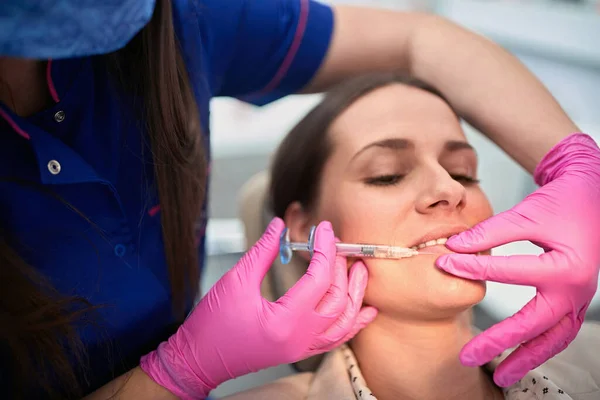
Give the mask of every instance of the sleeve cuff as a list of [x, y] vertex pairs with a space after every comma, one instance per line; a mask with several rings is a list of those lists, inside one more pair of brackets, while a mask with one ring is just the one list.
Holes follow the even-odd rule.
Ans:
[[328, 6], [311, 0], [303, 0], [302, 8], [297, 26], [296, 36], [293, 41], [283, 62], [271, 81], [260, 91], [240, 98], [240, 100], [259, 106], [265, 105], [291, 94], [298, 92], [309, 83], [319, 69], [328, 51], [333, 31], [334, 18], [332, 9]]

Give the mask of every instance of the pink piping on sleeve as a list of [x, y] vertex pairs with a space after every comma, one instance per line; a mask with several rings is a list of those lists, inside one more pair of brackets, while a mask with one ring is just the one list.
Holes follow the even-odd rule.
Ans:
[[155, 205], [148, 211], [148, 215], [152, 217], [154, 217], [160, 210], [160, 205]]
[[8, 123], [19, 135], [28, 140], [30, 140], [30, 135], [26, 132], [20, 127], [18, 125], [3, 109], [0, 109], [0, 116], [4, 118]]
[[53, 99], [57, 104], [60, 100], [59, 97], [55, 88], [55, 86], [53, 82], [51, 72], [52, 61], [50, 58], [47, 63], [46, 74], [47, 83], [49, 91]]
[[298, 24], [293, 41], [283, 62], [271, 81], [260, 92], [268, 92], [276, 88], [287, 73], [295, 57], [302, 42], [307, 24], [309, 8], [309, 0], [301, 0], [301, 9]]

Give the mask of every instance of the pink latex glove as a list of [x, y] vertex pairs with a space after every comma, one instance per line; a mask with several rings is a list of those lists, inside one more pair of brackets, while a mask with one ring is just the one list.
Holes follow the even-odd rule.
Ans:
[[361, 262], [356, 262], [348, 274], [346, 258], [336, 256], [334, 234], [330, 222], [322, 222], [316, 229], [314, 254], [306, 273], [285, 295], [275, 302], [269, 302], [260, 295], [261, 282], [279, 251], [279, 240], [284, 227], [283, 220], [276, 218], [270, 224], [262, 237], [231, 270], [226, 273], [202, 299], [176, 333], [154, 351], [141, 359], [141, 367], [153, 380], [183, 399], [204, 399], [211, 390], [227, 380], [276, 365], [291, 363], [331, 350], [347, 341], [375, 318], [377, 311], [371, 307], [361, 307], [368, 276], [366, 266]]
[[561, 141], [544, 158], [535, 170], [535, 181], [541, 187], [513, 208], [497, 215], [448, 240], [447, 245], [453, 252], [474, 253], [514, 241], [529, 240], [546, 251], [540, 256], [482, 256], [456, 254], [440, 257], [437, 262], [438, 267], [454, 275], [468, 279], [483, 280], [537, 287], [536, 296], [517, 313], [480, 334], [463, 347], [460, 357], [462, 364], [470, 366], [481, 366], [508, 349], [520, 346], [499, 365], [494, 374], [494, 380], [499, 386], [506, 387], [512, 385], [526, 374], [566, 348], [579, 332], [587, 309], [596, 291], [600, 265], [600, 152], [594, 140], [583, 134], [573, 134]]

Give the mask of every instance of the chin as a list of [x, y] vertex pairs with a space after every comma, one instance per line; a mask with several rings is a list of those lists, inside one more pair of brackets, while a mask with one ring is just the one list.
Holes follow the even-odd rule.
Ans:
[[441, 270], [435, 266], [435, 257], [428, 260], [422, 258], [403, 261], [402, 264], [394, 265], [390, 262], [366, 262], [369, 270], [369, 282], [366, 293], [365, 302], [376, 307], [387, 314], [393, 314], [402, 319], [407, 318], [425, 320], [452, 318], [470, 309], [484, 299], [486, 292], [486, 285], [484, 281], [474, 281], [456, 277]]
[[476, 281], [460, 278], [441, 270], [435, 266], [435, 260], [430, 260], [431, 266], [426, 268], [428, 272], [427, 277], [430, 288], [428, 295], [427, 301], [432, 309], [442, 312], [446, 311], [451, 313], [463, 311], [471, 308], [483, 300], [486, 293], [486, 283], [483, 281]]
[[446, 284], [437, 288], [435, 296], [427, 299], [432, 314], [442, 314], [446, 316], [450, 316], [468, 310], [483, 300], [486, 293], [486, 284], [482, 281], [474, 281], [466, 280], [461, 278], [451, 277]]

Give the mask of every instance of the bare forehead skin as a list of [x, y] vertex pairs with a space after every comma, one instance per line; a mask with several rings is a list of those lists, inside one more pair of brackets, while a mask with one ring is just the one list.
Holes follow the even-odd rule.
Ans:
[[372, 142], [388, 138], [399, 137], [407, 139], [416, 143], [429, 145], [439, 143], [443, 143], [449, 140], [465, 140], [458, 118], [447, 103], [437, 95], [417, 88], [398, 83], [394, 83], [375, 90], [360, 98], [338, 116], [331, 126], [329, 134], [334, 146], [343, 146], [347, 151], [355, 153], [365, 146]]

